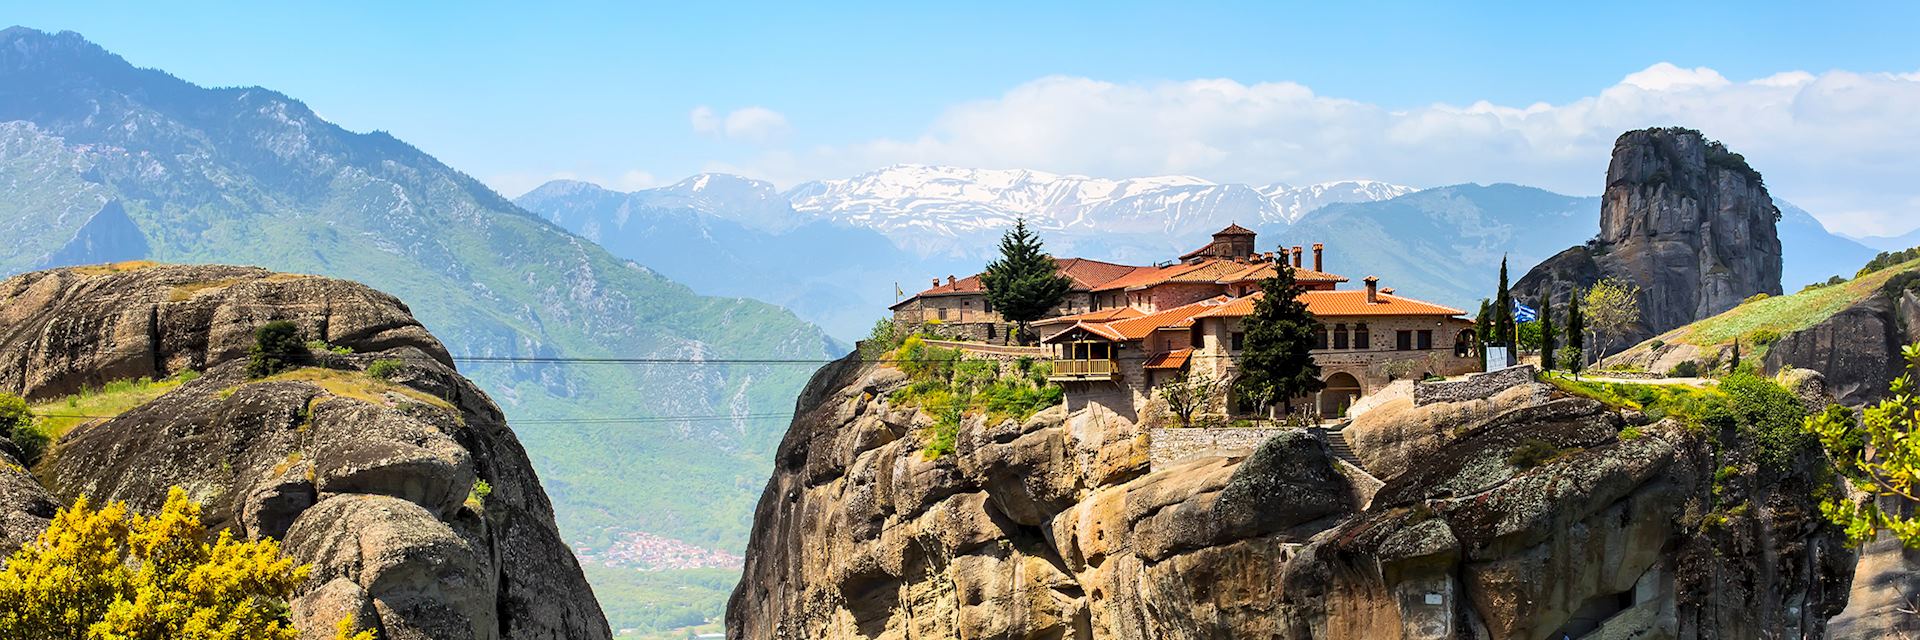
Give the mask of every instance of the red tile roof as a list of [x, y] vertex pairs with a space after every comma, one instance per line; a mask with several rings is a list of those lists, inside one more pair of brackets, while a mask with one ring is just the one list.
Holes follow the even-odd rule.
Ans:
[[1254, 231], [1240, 226], [1236, 223], [1232, 223], [1227, 227], [1213, 234], [1214, 236], [1227, 235], [1258, 235]]
[[[1137, 270], [1151, 268], [1116, 264], [1082, 258], [1054, 258], [1059, 272], [1073, 281], [1072, 291], [1091, 291], [1109, 281], [1129, 274]], [[918, 293], [908, 299], [937, 296], [975, 294], [984, 292], [984, 284], [979, 274], [958, 279], [950, 284], [943, 283]], [[892, 306], [898, 307], [907, 301], [903, 301]]]
[[[1229, 284], [1264, 280], [1273, 276], [1275, 264], [1271, 263], [1262, 263], [1248, 266], [1244, 270], [1222, 277], [1217, 281], [1221, 284]], [[1294, 268], [1296, 280], [1302, 282], [1346, 282], [1350, 280], [1344, 276], [1303, 268]]]
[[1046, 339], [1046, 342], [1080, 328], [1114, 341], [1127, 341], [1140, 340], [1160, 329], [1189, 326], [1196, 316], [1229, 303], [1232, 299], [1220, 296], [1179, 307], [1142, 316], [1107, 322], [1079, 321], [1069, 328]]
[[[1310, 312], [1322, 317], [1377, 316], [1463, 316], [1463, 311], [1417, 300], [1384, 293], [1378, 294], [1376, 303], [1368, 303], [1365, 290], [1346, 291], [1307, 291], [1300, 296]], [[1237, 298], [1198, 317], [1244, 317], [1252, 314], [1254, 303], [1264, 295], [1257, 293], [1249, 296]]]
[[1148, 358], [1144, 366], [1145, 369], [1177, 369], [1185, 367], [1194, 349], [1186, 348], [1172, 351], [1154, 354]]
[[1120, 307], [1038, 320], [1031, 324], [1038, 326], [1076, 322], [1080, 321], [1099, 322], [1107, 322], [1143, 316], [1145, 312], [1132, 307]]

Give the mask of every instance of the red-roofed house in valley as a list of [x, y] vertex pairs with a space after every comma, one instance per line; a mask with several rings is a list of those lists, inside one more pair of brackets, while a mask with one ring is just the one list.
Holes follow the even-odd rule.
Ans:
[[[1150, 267], [1132, 267], [1082, 259], [1058, 260], [1061, 272], [1074, 280], [1073, 292], [1050, 316], [1031, 324], [1054, 356], [1051, 380], [1064, 386], [1070, 411], [1096, 405], [1134, 422], [1154, 412], [1156, 387], [1185, 373], [1201, 372], [1228, 383], [1238, 374], [1235, 363], [1244, 345], [1241, 324], [1262, 296], [1259, 283], [1288, 268], [1305, 291], [1301, 300], [1324, 327], [1313, 355], [1327, 389], [1293, 404], [1312, 408], [1324, 419], [1340, 418], [1355, 401], [1395, 380], [1458, 375], [1482, 370], [1472, 323], [1460, 310], [1399, 296], [1370, 276], [1361, 290], [1339, 290], [1348, 279], [1325, 271], [1325, 246], [1313, 244], [1309, 266], [1305, 246], [1256, 254], [1254, 232], [1234, 224], [1213, 235], [1211, 243], [1172, 262]], [[1004, 344], [1007, 325], [987, 307], [978, 276], [949, 280], [894, 306], [896, 323], [919, 328], [937, 323], [941, 334]], [[1237, 417], [1266, 417], [1250, 407], [1233, 406], [1223, 394], [1213, 413]]]

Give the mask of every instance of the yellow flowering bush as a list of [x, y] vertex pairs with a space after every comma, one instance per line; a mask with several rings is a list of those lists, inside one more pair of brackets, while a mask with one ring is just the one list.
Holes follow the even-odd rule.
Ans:
[[[85, 497], [57, 513], [45, 534], [10, 558], [0, 573], [0, 637], [87, 640], [296, 640], [300, 636], [288, 620], [287, 600], [309, 571], [281, 555], [278, 543], [269, 539], [251, 542], [236, 540], [229, 531], [222, 531], [211, 541], [200, 519], [200, 507], [175, 486], [160, 514], [150, 517], [131, 512], [125, 503], [113, 502], [94, 510]], [[337, 629], [337, 640], [373, 640], [374, 633], [350, 634], [350, 620]]]

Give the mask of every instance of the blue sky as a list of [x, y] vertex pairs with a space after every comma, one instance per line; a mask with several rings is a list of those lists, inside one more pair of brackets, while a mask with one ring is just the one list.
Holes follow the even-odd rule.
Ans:
[[[780, 182], [848, 175], [893, 162], [992, 164], [1094, 174], [1188, 173], [1221, 181], [1309, 181], [1366, 176], [1423, 186], [1460, 181], [1518, 181], [1572, 193], [1596, 193], [1612, 128], [1681, 120], [1748, 152], [1777, 189], [1844, 231], [1893, 233], [1920, 223], [1920, 192], [1837, 185], [1803, 145], [1859, 132], [1779, 124], [1772, 115], [1720, 122], [1732, 97], [1679, 110], [1680, 96], [1588, 118], [1577, 132], [1474, 131], [1476, 123], [1371, 143], [1323, 133], [1367, 126], [1317, 112], [1347, 109], [1405, 129], [1439, 104], [1451, 115], [1483, 101], [1512, 121], [1538, 102], [1562, 108], [1596, 98], [1663, 61], [1689, 73], [1705, 68], [1720, 80], [1679, 84], [1715, 94], [1787, 72], [1866, 74], [1895, 97], [1846, 106], [1846, 121], [1862, 127], [1858, 109], [1877, 109], [1893, 128], [1908, 105], [1906, 74], [1920, 74], [1920, 48], [1910, 43], [1920, 3], [1858, 3], [1843, 7], [1784, 4], [1625, 3], [1405, 3], [1225, 4], [1202, 7], [1142, 3], [1030, 4], [598, 3], [535, 8], [524, 4], [333, 3], [329, 6], [41, 2], [6, 7], [4, 21], [47, 30], [74, 30], [141, 66], [157, 67], [203, 85], [260, 85], [286, 92], [351, 130], [385, 129], [513, 195], [552, 176], [578, 177], [630, 188], [669, 182], [701, 170], [732, 170]], [[1860, 160], [1875, 184], [1920, 176], [1869, 158], [1897, 154], [1888, 143], [1813, 152]], [[1282, 134], [1262, 147], [1299, 146], [1296, 156], [1235, 147], [1251, 131]], [[1063, 132], [1091, 104], [1109, 117], [1085, 119], [1107, 131]], [[1302, 91], [1318, 100], [1299, 111], [1259, 112]], [[1739, 98], [1801, 103], [1798, 92]], [[1136, 141], [1138, 131], [1162, 125], [1176, 133]], [[1473, 161], [1426, 150], [1452, 146]], [[1194, 110], [1194, 94], [1217, 98], [1231, 95]]]

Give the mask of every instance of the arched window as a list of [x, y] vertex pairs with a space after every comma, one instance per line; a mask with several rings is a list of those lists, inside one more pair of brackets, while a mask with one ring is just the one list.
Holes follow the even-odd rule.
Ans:
[[1316, 342], [1312, 349], [1323, 350], [1328, 349], [1329, 335], [1328, 330], [1326, 326], [1322, 325], [1316, 335]]
[[1364, 323], [1355, 324], [1353, 344], [1355, 349], [1362, 350], [1366, 350], [1370, 349], [1370, 335], [1368, 325]]
[[1343, 324], [1334, 324], [1333, 331], [1333, 349], [1344, 350], [1349, 348], [1349, 335], [1347, 325]]
[[1467, 357], [1473, 355], [1475, 351], [1476, 332], [1470, 329], [1460, 331], [1456, 338], [1454, 349], [1454, 353], [1456, 357]]

